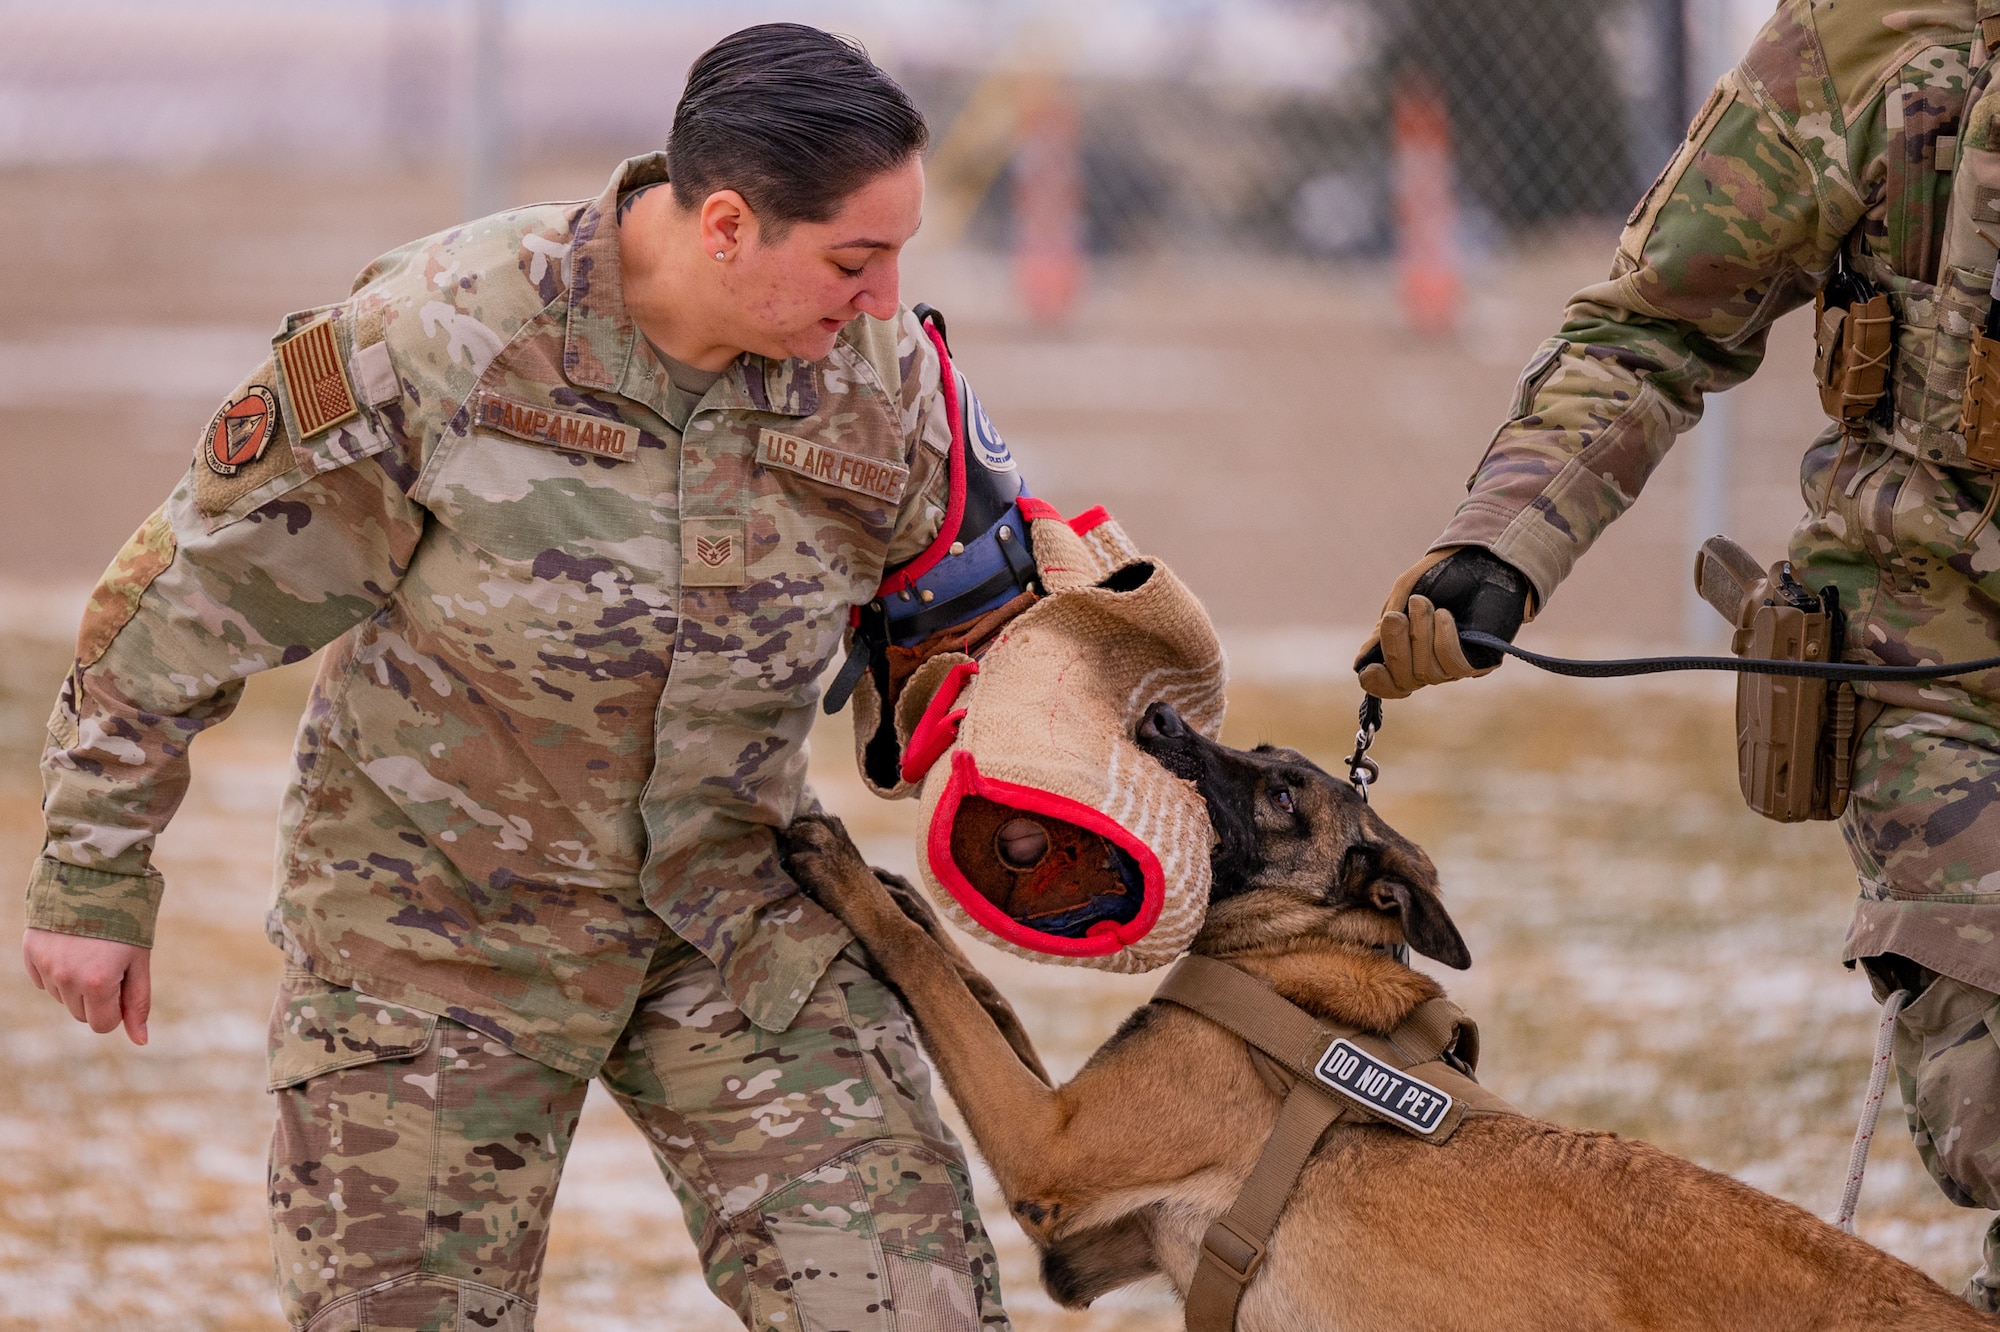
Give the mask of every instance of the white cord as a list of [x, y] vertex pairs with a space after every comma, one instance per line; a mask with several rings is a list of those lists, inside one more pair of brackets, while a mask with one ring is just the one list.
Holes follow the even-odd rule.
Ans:
[[1850, 1234], [1856, 1233], [1854, 1221], [1872, 1139], [1875, 1133], [1892, 1058], [1896, 1019], [1909, 997], [1909, 991], [1899, 990], [1889, 996], [1884, 1004], [1867, 1091], [1850, 1157], [1845, 1188], [1835, 1225]]

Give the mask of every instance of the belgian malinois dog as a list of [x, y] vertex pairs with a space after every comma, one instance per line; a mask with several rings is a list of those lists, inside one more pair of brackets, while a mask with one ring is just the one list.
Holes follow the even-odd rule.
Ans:
[[[1914, 1269], [1792, 1205], [1643, 1143], [1504, 1114], [1469, 1118], [1441, 1145], [1377, 1124], [1335, 1123], [1307, 1167], [1237, 1311], [1241, 1332], [1360, 1329], [1376, 1332], [1582, 1332], [1586, 1329], [1931, 1331], [1997, 1327]], [[1137, 1010], [1070, 1083], [1052, 1087], [1011, 1009], [947, 938], [915, 891], [870, 869], [834, 818], [801, 818], [787, 834], [797, 880], [853, 928], [901, 996], [1020, 1225], [1041, 1250], [1044, 1286], [1071, 1308], [1136, 1279], [1161, 1273], [1185, 1296], [1205, 1230], [1235, 1199], [1276, 1119], [1281, 1098], [1254, 1066], [1246, 1043], [1191, 1011], [1159, 1002]], [[1470, 957], [1439, 897], [1432, 863], [1340, 782], [1289, 749], [1234, 750], [1199, 736], [1165, 705], [1154, 704], [1137, 729], [1139, 745], [1204, 796], [1217, 838], [1210, 911], [1192, 950], [1244, 968], [1317, 1017], [1386, 1034], [1441, 987], [1375, 946], [1400, 942], [1457, 968]]]

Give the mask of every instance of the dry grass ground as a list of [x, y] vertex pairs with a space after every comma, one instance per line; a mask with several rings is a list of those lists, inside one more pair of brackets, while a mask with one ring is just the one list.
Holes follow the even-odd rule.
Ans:
[[[1435, 856], [1477, 962], [1447, 984], [1483, 1025], [1486, 1080], [1525, 1109], [1559, 1121], [1635, 1134], [1824, 1213], [1833, 1210], [1867, 1066], [1874, 1016], [1863, 982], [1835, 964], [1852, 878], [1831, 828], [1770, 826], [1741, 809], [1733, 789], [1724, 694], [1712, 688], [1649, 690], [1522, 681], [1512, 666], [1504, 677], [1395, 704], [1378, 750], [1387, 771], [1379, 806]], [[29, 986], [10, 958], [0, 970], [0, 1329], [69, 1332], [264, 1329], [275, 1325], [262, 1216], [262, 1036], [277, 960], [261, 937], [276, 808], [303, 678], [295, 671], [258, 681], [239, 716], [196, 746], [198, 781], [159, 855], [172, 885], [161, 929], [154, 1042], [144, 1051], [91, 1035]], [[549, 1332], [728, 1329], [734, 1322], [703, 1290], [675, 1206], [636, 1133], [594, 1096], [565, 1182], [543, 1294]], [[1972, 1267], [1980, 1218], [1940, 1199], [1896, 1123], [1892, 1097], [1860, 1217], [1864, 1236], [1954, 1282]], [[18, 881], [39, 841], [31, 755], [64, 652], [13, 624], [0, 657], [0, 874]], [[1029, 964], [974, 946], [1021, 1008], [1055, 1070], [1069, 1072], [1151, 988], [1151, 980]], [[1232, 690], [1231, 739], [1291, 743], [1331, 767], [1352, 737], [1349, 685], [1245, 683]], [[1032, 1253], [987, 1189], [1011, 1309], [1023, 1331], [1178, 1328], [1172, 1304], [1156, 1290], [1121, 1294], [1086, 1315], [1056, 1310], [1035, 1285]], [[817, 782], [880, 864], [912, 868], [911, 805], [873, 802], [851, 777], [845, 733], [834, 724], [816, 749]], [[0, 894], [0, 938], [17, 936], [19, 897]]]

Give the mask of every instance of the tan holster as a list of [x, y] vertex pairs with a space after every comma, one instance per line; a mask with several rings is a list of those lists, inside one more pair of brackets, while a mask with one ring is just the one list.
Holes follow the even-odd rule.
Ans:
[[[1738, 676], [1736, 719], [1739, 787], [1750, 809], [1782, 823], [1835, 819], [1845, 810], [1851, 785], [1855, 742], [1881, 709], [1879, 704], [1858, 697], [1850, 683], [1747, 673]], [[1719, 535], [1706, 542], [1698, 553], [1694, 572], [1698, 593], [1735, 625], [1731, 651], [1743, 659], [1824, 663], [1836, 659], [1839, 647], [1839, 611], [1831, 596], [1809, 592], [1796, 582], [1788, 560], [1764, 568], [1735, 542]]]

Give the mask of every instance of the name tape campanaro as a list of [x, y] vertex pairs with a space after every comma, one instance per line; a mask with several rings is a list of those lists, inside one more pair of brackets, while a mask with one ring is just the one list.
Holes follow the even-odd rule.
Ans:
[[899, 502], [909, 476], [907, 467], [845, 452], [765, 428], [760, 431], [756, 459], [759, 464], [784, 470], [891, 503]]
[[482, 395], [478, 402], [475, 424], [525, 441], [571, 451], [578, 451], [623, 461], [635, 457], [637, 445], [637, 429], [622, 422], [538, 407], [491, 395]]
[[1332, 1042], [1314, 1069], [1318, 1079], [1394, 1122], [1421, 1134], [1429, 1135], [1437, 1129], [1452, 1107], [1452, 1096], [1373, 1057], [1343, 1038]]

